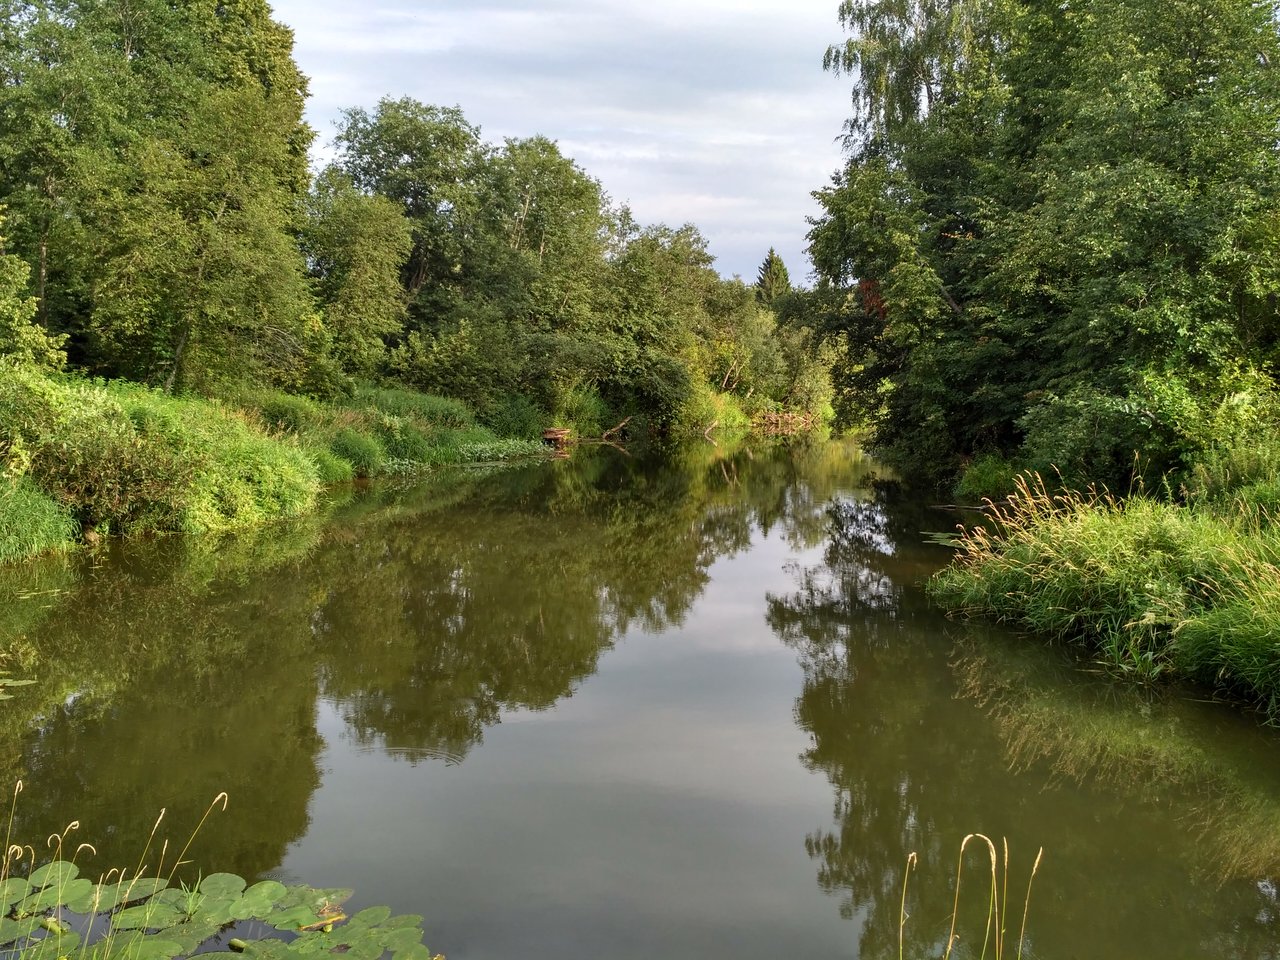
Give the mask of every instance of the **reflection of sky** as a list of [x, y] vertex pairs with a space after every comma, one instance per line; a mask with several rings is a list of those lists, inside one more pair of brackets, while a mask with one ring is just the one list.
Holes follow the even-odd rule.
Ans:
[[793, 652], [780, 645], [765, 623], [765, 594], [791, 582], [783, 568], [791, 554], [777, 535], [712, 567], [710, 584], [682, 627], [664, 634], [633, 633], [603, 656], [599, 672], [552, 711], [507, 713], [463, 763], [389, 763], [376, 751], [362, 750], [345, 735], [340, 715], [328, 703], [321, 706], [320, 726], [327, 743], [324, 783], [311, 802], [311, 835], [285, 862], [287, 872], [317, 884], [350, 884], [364, 903], [384, 902], [427, 914], [428, 945], [456, 960], [541, 954], [562, 957], [706, 957], [855, 956], [856, 927], [840, 920], [832, 901], [817, 891], [803, 837], [830, 819], [831, 792], [826, 778], [806, 772], [796, 758], [808, 745], [791, 716], [803, 678]]

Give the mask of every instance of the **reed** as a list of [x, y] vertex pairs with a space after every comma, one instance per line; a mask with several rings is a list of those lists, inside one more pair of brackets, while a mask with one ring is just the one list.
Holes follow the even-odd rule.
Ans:
[[[983, 960], [990, 954], [994, 960], [1004, 960], [1007, 949], [1006, 941], [1008, 932], [1008, 888], [1010, 869], [1008, 841], [1003, 841], [1003, 859], [998, 855], [995, 843], [984, 834], [970, 834], [963, 839], [958, 856], [950, 928], [942, 960], [949, 960], [960, 938], [958, 931], [966, 850], [971, 842], [979, 841], [986, 845], [989, 855], [989, 885], [983, 944], [979, 957]], [[1026, 929], [1033, 883], [1042, 862], [1044, 852], [1042, 847], [1033, 864], [1025, 893], [1016, 949], [1016, 957], [1021, 960], [1026, 939]], [[904, 932], [908, 916], [906, 910], [907, 892], [910, 874], [918, 865], [918, 855], [913, 851], [908, 857], [904, 874], [899, 936], [899, 960], [903, 960], [905, 951]]]

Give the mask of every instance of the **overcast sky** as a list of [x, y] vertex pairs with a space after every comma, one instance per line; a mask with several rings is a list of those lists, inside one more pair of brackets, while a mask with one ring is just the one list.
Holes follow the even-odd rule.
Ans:
[[312, 81], [308, 115], [322, 150], [331, 141], [338, 112], [349, 106], [374, 107], [381, 96], [410, 96], [425, 103], [460, 107], [488, 142], [541, 134], [553, 139], [618, 202], [627, 202], [640, 222], [696, 223], [708, 239], [720, 272], [752, 280], [769, 247], [776, 247], [796, 282], [807, 279], [810, 268], [804, 252], [807, 217], [817, 212], [809, 192], [825, 185], [842, 158], [837, 139], [850, 109], [849, 81], [821, 71], [825, 46], [841, 39], [836, 0], [387, 0], [272, 0], [275, 16], [296, 31], [296, 60]]

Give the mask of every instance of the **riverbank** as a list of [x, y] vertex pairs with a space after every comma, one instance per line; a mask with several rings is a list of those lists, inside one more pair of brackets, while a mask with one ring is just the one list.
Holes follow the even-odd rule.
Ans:
[[0, 379], [0, 564], [73, 547], [76, 543], [110, 534], [227, 532], [314, 512], [324, 489], [360, 478], [414, 473], [437, 465], [504, 460], [545, 454], [542, 444], [531, 440], [502, 438], [480, 424], [464, 403], [405, 390], [364, 388], [337, 402], [325, 403], [260, 388], [217, 400], [173, 396], [132, 383], [99, 381], [11, 366]]
[[1141, 493], [1123, 500], [1103, 495], [1051, 494], [1040, 481], [1023, 479], [1014, 494], [992, 512], [992, 524], [972, 527], [961, 534], [956, 562], [930, 580], [931, 597], [955, 614], [988, 617], [1057, 640], [1084, 643], [1109, 669], [1138, 679], [1186, 678], [1257, 708], [1271, 723], [1280, 719], [1280, 538], [1270, 500], [1258, 490], [1228, 497], [1193, 496], [1182, 502], [1165, 502]]

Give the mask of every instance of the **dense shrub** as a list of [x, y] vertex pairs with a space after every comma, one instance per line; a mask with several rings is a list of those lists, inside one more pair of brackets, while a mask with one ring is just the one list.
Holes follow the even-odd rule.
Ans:
[[316, 446], [308, 446], [303, 450], [316, 467], [317, 473], [321, 484], [325, 486], [332, 486], [349, 483], [355, 478], [355, 471], [353, 465], [348, 461], [342, 458], [326, 447]]
[[466, 404], [458, 400], [402, 389], [365, 387], [357, 391], [352, 401], [353, 405], [373, 408], [393, 416], [415, 419], [427, 424], [457, 429], [473, 426], [476, 422], [475, 414]]
[[485, 424], [499, 436], [526, 439], [535, 439], [540, 437], [547, 424], [547, 418], [543, 411], [526, 395], [508, 393], [498, 399], [485, 417]]
[[95, 383], [46, 376], [31, 370], [14, 370], [0, 381], [0, 447], [11, 475], [25, 475], [84, 525], [120, 532], [227, 530], [310, 510], [318, 485], [314, 466], [297, 448], [264, 436], [236, 413], [204, 401], [174, 398], [137, 385]]
[[963, 502], [980, 503], [985, 500], [1002, 500], [1014, 492], [1018, 471], [1012, 463], [996, 454], [986, 454], [976, 459], [965, 469], [955, 487], [955, 496]]
[[376, 438], [368, 434], [360, 432], [350, 427], [344, 427], [337, 432], [330, 444], [330, 448], [334, 454], [351, 464], [357, 477], [369, 477], [377, 474], [386, 460], [386, 453]]

